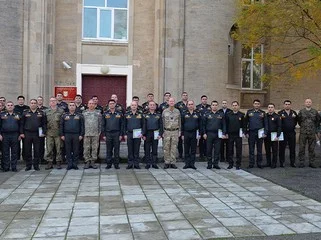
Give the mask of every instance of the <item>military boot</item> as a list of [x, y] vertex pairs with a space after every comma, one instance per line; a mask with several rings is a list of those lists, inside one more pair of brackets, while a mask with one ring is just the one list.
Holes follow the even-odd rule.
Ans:
[[58, 169], [62, 169], [61, 165], [61, 161], [57, 161], [57, 165], [56, 168]]
[[53, 169], [53, 165], [52, 162], [48, 162], [46, 168], [45, 166], [45, 170]]
[[89, 169], [90, 165], [90, 161], [87, 161], [85, 164], [84, 169]]
[[90, 161], [90, 166], [88, 167], [95, 169], [97, 169], [97, 164], [96, 166], [95, 161]]

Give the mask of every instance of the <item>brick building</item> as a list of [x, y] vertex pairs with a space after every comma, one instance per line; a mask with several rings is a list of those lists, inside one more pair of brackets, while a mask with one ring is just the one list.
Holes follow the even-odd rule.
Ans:
[[137, 94], [144, 102], [146, 94], [153, 91], [158, 102], [162, 101], [163, 91], [170, 91], [172, 95], [179, 98], [182, 91], [188, 91], [190, 99], [198, 101], [202, 94], [208, 95], [210, 100], [240, 100], [242, 107], [249, 107], [253, 98], [260, 98], [266, 104], [271, 101], [275, 102], [277, 107], [281, 107], [281, 102], [286, 98], [293, 100], [294, 108], [300, 108], [305, 97], [312, 97], [317, 108], [321, 108], [321, 84], [313, 84], [318, 79], [308, 79], [304, 81], [292, 83], [278, 83], [266, 88], [260, 81], [260, 75], [264, 70], [264, 66], [256, 65], [253, 56], [256, 51], [264, 51], [264, 45], [254, 49], [242, 49], [241, 44], [232, 40], [229, 33], [233, 30], [236, 8], [236, 0], [48, 0], [44, 1], [34, 0], [0, 0], [0, 61], [0, 93], [13, 101], [19, 93], [25, 95], [28, 99], [42, 95], [47, 99], [54, 94], [55, 87], [76, 87], [76, 91], [84, 96], [85, 102], [92, 95], [97, 95], [104, 104], [114, 92], [118, 93], [121, 102], [129, 104], [132, 96]]

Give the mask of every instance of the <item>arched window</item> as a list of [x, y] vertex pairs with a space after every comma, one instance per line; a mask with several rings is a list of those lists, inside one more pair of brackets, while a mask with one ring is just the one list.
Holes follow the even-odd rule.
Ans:
[[251, 48], [242, 46], [242, 58], [241, 62], [242, 74], [241, 73], [242, 88], [245, 89], [261, 90], [262, 88], [262, 82], [261, 77], [263, 73], [263, 64], [259, 64], [255, 59], [255, 55], [256, 57], [258, 53], [262, 55], [264, 49], [263, 44]]

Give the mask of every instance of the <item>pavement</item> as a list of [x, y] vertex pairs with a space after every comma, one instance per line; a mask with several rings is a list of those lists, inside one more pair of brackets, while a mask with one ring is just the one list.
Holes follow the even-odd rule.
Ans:
[[[0, 174], [0, 239], [44, 239], [48, 240], [59, 239], [106, 239], [110, 240], [135, 239], [171, 239], [175, 240], [235, 238], [242, 239], [320, 239], [321, 229], [321, 203], [302, 194], [307, 194], [296, 189], [291, 190], [279, 185], [280, 181], [288, 182], [290, 178], [299, 185], [302, 180], [299, 176], [309, 177], [308, 171], [315, 176], [320, 175], [320, 169], [251, 169], [251, 173], [243, 170], [226, 170], [227, 164], [221, 163], [222, 170], [207, 170], [205, 162], [197, 162], [197, 171], [190, 169], [182, 170], [183, 163], [178, 163], [179, 169], [157, 169], [125, 170], [126, 164], [121, 164], [121, 170], [110, 169], [106, 171], [104, 163], [98, 169], [67, 170], [54, 170], [45, 171], [43, 165], [41, 171], [31, 171], [25, 172], [21, 165], [17, 173], [8, 172]], [[266, 179], [270, 177], [273, 182]]]

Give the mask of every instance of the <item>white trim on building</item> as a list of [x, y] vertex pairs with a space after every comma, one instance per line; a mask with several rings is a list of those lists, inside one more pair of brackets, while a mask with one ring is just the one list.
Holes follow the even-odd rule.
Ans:
[[82, 75], [86, 74], [91, 75], [116, 75], [125, 76], [127, 77], [126, 86], [126, 106], [128, 106], [132, 100], [133, 74], [132, 75], [133, 70], [133, 66], [131, 65], [109, 65], [87, 64], [77, 64], [76, 75], [76, 80], [77, 94], [82, 94]]

